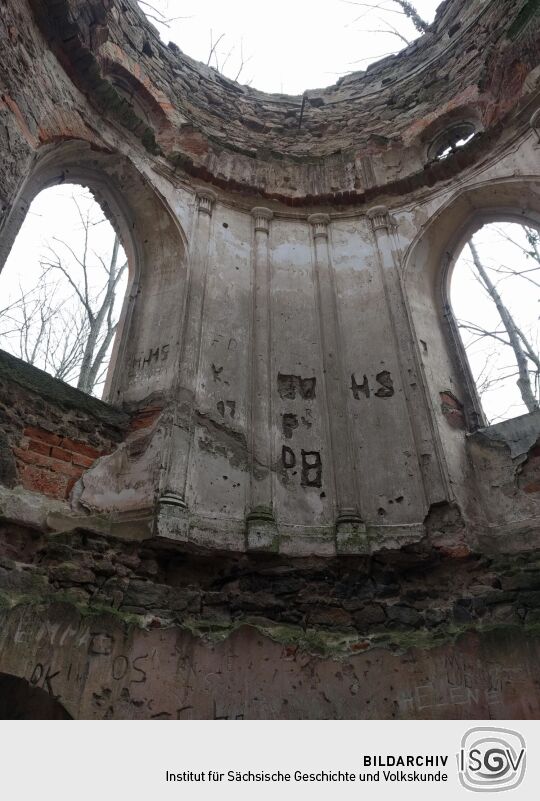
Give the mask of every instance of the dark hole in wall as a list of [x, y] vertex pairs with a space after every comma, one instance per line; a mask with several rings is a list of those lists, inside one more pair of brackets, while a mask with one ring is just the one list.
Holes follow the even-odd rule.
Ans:
[[8, 674], [0, 674], [0, 720], [14, 720], [18, 719], [29, 720], [68, 720], [73, 719], [56, 699], [43, 689], [31, 686], [26, 680]]

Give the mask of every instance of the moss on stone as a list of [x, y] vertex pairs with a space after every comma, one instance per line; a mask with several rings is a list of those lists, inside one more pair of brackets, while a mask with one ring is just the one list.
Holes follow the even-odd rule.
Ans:
[[13, 601], [12, 597], [4, 592], [0, 591], [0, 612], [5, 611], [11, 609], [15, 605]]
[[70, 590], [60, 590], [33, 594], [27, 593], [12, 593], [0, 592], [0, 614], [21, 607], [29, 607], [34, 609], [41, 619], [46, 611], [50, 606], [64, 605], [70, 609], [77, 612], [81, 619], [110, 617], [119, 622], [124, 626], [142, 629], [146, 628], [145, 617], [122, 611], [113, 607], [91, 602], [87, 603], [81, 602], [80, 598], [74, 596]]
[[242, 627], [251, 627], [264, 636], [285, 646], [297, 647], [300, 651], [322, 658], [343, 659], [378, 648], [390, 650], [400, 653], [416, 649], [425, 651], [455, 643], [463, 636], [470, 633], [493, 637], [506, 637], [510, 634], [519, 634], [534, 638], [540, 638], [540, 622], [532, 625], [504, 624], [506, 623], [481, 625], [477, 623], [454, 625], [434, 630], [422, 629], [406, 631], [390, 630], [362, 636], [350, 630], [331, 630], [320, 628], [304, 628], [292, 625], [267, 623], [247, 619], [226, 623], [222, 621], [203, 621], [192, 618], [183, 622], [180, 628], [187, 630], [194, 636], [212, 643], [219, 643], [226, 640]]

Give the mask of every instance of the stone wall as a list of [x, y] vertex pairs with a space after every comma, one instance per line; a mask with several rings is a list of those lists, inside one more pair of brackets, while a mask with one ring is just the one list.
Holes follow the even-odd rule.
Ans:
[[[81, 532], [52, 534], [4, 523], [0, 541], [1, 671], [24, 678], [31, 686], [44, 689], [74, 717], [122, 718], [393, 717], [536, 717], [539, 713], [536, 672], [540, 595], [540, 554], [482, 557], [455, 546], [446, 550], [429, 546], [380, 554], [377, 558], [285, 560], [274, 557], [239, 557], [170, 551], [153, 543], [136, 544]], [[432, 524], [459, 531], [457, 516], [442, 510]]]
[[59, 500], [68, 499], [77, 480], [100, 457], [114, 449], [121, 439], [128, 420], [127, 416], [81, 393], [3, 352], [0, 356], [0, 407], [2, 415], [1, 442], [2, 464], [1, 483], [8, 488], [19, 486], [26, 490]]
[[[83, 13], [77, 3], [61, 2], [50, 5], [36, 0], [32, 3], [42, 28], [68, 72], [101, 111], [130, 129], [153, 153], [162, 153], [168, 162], [227, 189], [278, 199], [297, 206], [330, 201], [331, 205], [369, 200], [374, 186], [397, 183], [392, 191], [401, 193], [425, 182], [426, 146], [439, 127], [464, 116], [477, 121], [487, 140], [500, 132], [500, 124], [519, 101], [525, 79], [538, 62], [537, 18], [533, 1], [515, 0], [506, 3], [446, 1], [428, 33], [396, 56], [374, 64], [365, 72], [349, 74], [327, 89], [309, 91], [303, 96], [268, 95], [238, 84], [193, 61], [173, 45], [165, 46], [132, 2], [109, 9], [99, 0], [87, 3]], [[437, 179], [453, 174], [456, 165], [434, 165]], [[125, 100], [126, 90], [131, 94], [131, 106]], [[141, 121], [150, 117], [150, 127]]]
[[[396, 56], [301, 97], [267, 95], [238, 85], [163, 43], [132, 0], [3, 0], [0, 32], [0, 263], [5, 260], [34, 195], [46, 186], [68, 180], [90, 186], [123, 241], [131, 275], [106, 386], [106, 403], [85, 396], [4, 354], [0, 358], [0, 671], [54, 697], [71, 717], [535, 717], [539, 705], [536, 681], [539, 569], [538, 413], [487, 428], [448, 301], [452, 265], [467, 237], [485, 222], [509, 218], [539, 226], [538, 135], [530, 119], [540, 106], [537, 2], [443, 2], [430, 32]], [[442, 161], [433, 156], [438, 141], [462, 123], [475, 127], [475, 138]]]

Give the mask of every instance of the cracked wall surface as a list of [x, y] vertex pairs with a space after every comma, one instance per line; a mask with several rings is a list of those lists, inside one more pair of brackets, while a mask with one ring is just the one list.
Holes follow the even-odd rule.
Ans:
[[[42, 690], [72, 717], [122, 718], [359, 717], [535, 717], [538, 713], [540, 426], [537, 413], [487, 428], [449, 304], [448, 287], [460, 247], [483, 223], [508, 219], [540, 225], [539, 136], [531, 120], [540, 107], [539, 16], [532, 0], [445, 0], [428, 32], [398, 55], [300, 97], [269, 95], [236, 84], [163, 42], [132, 0], [0, 0], [0, 263], [4, 263], [33, 197], [46, 186], [67, 181], [90, 187], [123, 242], [131, 271], [103, 401], [96, 401], [6, 354], [0, 354], [0, 670], [20, 700], [25, 685], [43, 714], [64, 714], [43, 701]], [[435, 144], [455, 125], [474, 126], [473, 140], [441, 161], [433, 157]]]

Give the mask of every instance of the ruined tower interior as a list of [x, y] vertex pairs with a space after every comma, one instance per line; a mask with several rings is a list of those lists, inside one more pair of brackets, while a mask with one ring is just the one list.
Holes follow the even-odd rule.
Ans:
[[[216, 719], [381, 718], [537, 718], [540, 714], [540, 412], [487, 426], [448, 299], [453, 264], [467, 239], [486, 222], [509, 220], [540, 226], [540, 27], [537, 0], [444, 0], [428, 33], [398, 54], [301, 97], [270, 95], [235, 83], [164, 42], [133, 0], [0, 0], [0, 265], [5, 262], [32, 200], [43, 188], [67, 181], [88, 186], [100, 202], [129, 256], [129, 280], [103, 401], [86, 395], [5, 353], [0, 353], [0, 714], [4, 717]], [[440, 160], [440, 148], [465, 132], [475, 133], [467, 144]]]

